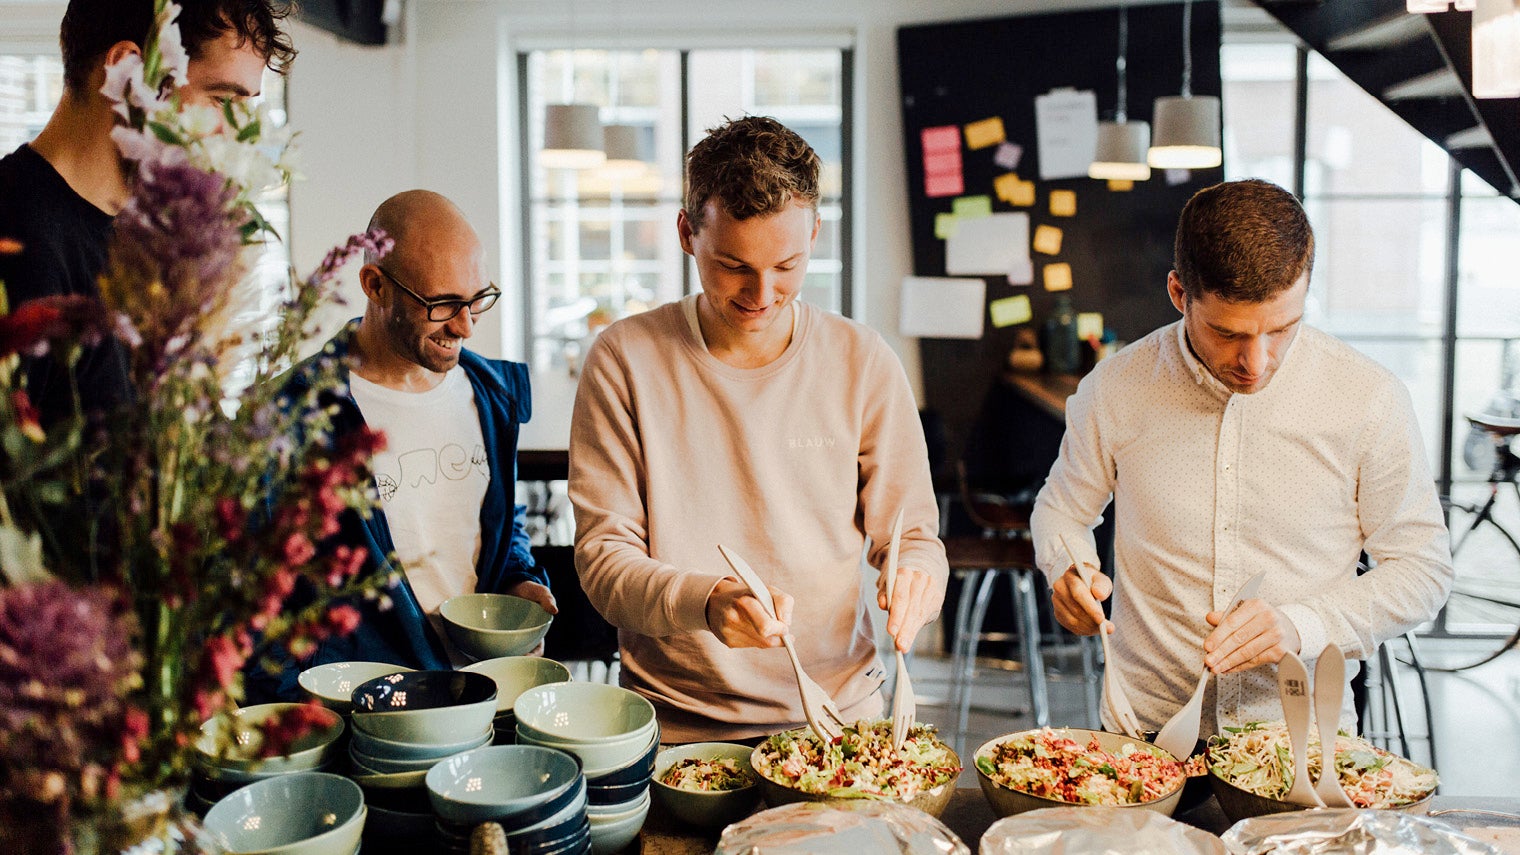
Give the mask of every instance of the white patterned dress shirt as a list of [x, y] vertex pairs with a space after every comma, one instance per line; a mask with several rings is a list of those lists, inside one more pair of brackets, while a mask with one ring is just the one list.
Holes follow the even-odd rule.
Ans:
[[[1152, 333], [1096, 367], [1067, 402], [1067, 425], [1060, 453], [1038, 498], [1032, 522], [1038, 565], [1052, 582], [1070, 566], [1059, 537], [1064, 536], [1089, 566], [1099, 566], [1091, 531], [1112, 499], [1115, 527], [1114, 656], [1124, 689], [1145, 729], [1158, 729], [1188, 700], [1201, 672], [1207, 612], [1223, 609], [1241, 585], [1260, 570], [1267, 574], [1258, 596], [1283, 611], [1298, 630], [1308, 670], [1328, 642], [1338, 645], [1349, 659], [1366, 659], [1380, 643], [1432, 618], [1449, 593], [1452, 575], [1448, 536], [1408, 392], [1395, 376], [1346, 344], [1303, 324], [1268, 386], [1255, 394], [1232, 394], [1193, 356], [1180, 321]], [[1203, 736], [1249, 721], [1282, 719], [1274, 665], [1210, 680], [1202, 722]], [[1359, 577], [1355, 567], [1364, 549], [1376, 566]], [[1355, 722], [1348, 691], [1341, 722]]]

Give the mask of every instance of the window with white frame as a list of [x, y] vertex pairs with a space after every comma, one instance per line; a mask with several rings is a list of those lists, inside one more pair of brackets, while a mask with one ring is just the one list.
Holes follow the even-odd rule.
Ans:
[[[818, 153], [822, 162], [820, 213], [823, 222], [801, 297], [817, 306], [846, 314], [852, 313], [850, 281], [844, 260], [848, 250], [849, 51], [840, 49], [532, 50], [519, 54], [523, 179], [523, 254], [526, 307], [524, 336], [533, 365], [575, 367], [591, 337], [604, 324], [680, 298], [699, 287], [676, 238], [676, 215], [682, 204], [684, 154], [709, 128], [741, 115], [770, 115], [798, 132]], [[633, 127], [632, 161], [592, 169], [545, 168], [540, 161], [546, 105], [566, 103], [595, 104], [602, 124]]]

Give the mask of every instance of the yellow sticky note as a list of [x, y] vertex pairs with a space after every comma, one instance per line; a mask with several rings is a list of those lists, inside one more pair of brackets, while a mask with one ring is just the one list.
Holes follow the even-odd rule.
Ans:
[[1048, 291], [1060, 291], [1072, 289], [1073, 285], [1071, 269], [1069, 263], [1052, 263], [1045, 266], [1043, 272], [1044, 287]]
[[1078, 339], [1085, 340], [1092, 338], [1101, 338], [1103, 329], [1103, 317], [1101, 313], [1095, 312], [1083, 312], [1077, 314], [1076, 321]]
[[1020, 180], [1016, 184], [1008, 201], [1010, 205], [1021, 207], [1028, 207], [1034, 205], [1036, 200], [1036, 187], [1034, 182]]
[[1075, 192], [1070, 190], [1053, 190], [1050, 194], [1050, 213], [1055, 216], [1069, 217], [1076, 215], [1077, 205]]
[[1037, 252], [1049, 255], [1056, 255], [1060, 253], [1063, 235], [1062, 229], [1056, 227], [1043, 224], [1037, 227], [1032, 241], [1033, 249]]
[[958, 218], [956, 214], [952, 213], [937, 213], [935, 220], [935, 235], [937, 239], [947, 240], [955, 234], [958, 226]]
[[1109, 179], [1107, 182], [1107, 188], [1112, 192], [1127, 192], [1132, 190], [1134, 186], [1134, 181], [1127, 179]]
[[993, 184], [995, 195], [1004, 202], [1010, 202], [1021, 180], [1016, 172], [1009, 172], [999, 175], [994, 179]]
[[996, 300], [988, 304], [993, 327], [1001, 328], [1030, 321], [1032, 317], [1032, 310], [1028, 295], [1019, 295]]
[[1003, 123], [1000, 117], [996, 116], [967, 124], [963, 127], [967, 147], [972, 150], [976, 150], [989, 147], [1005, 141], [1006, 137]]
[[989, 216], [992, 212], [992, 206], [990, 197], [983, 195], [978, 196], [966, 196], [953, 199], [952, 208], [954, 216], [964, 219]]

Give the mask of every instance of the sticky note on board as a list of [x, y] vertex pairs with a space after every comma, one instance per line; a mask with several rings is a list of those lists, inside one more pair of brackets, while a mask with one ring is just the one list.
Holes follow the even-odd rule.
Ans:
[[1002, 201], [1008, 202], [1021, 180], [1018, 174], [1013, 172], [1008, 172], [995, 177], [993, 181], [994, 194]]
[[964, 132], [967, 147], [972, 150], [977, 150], [989, 147], [1005, 141], [1006, 137], [1003, 123], [1001, 117], [996, 116], [978, 121], [969, 123], [964, 126]]
[[1023, 152], [1023, 146], [1005, 141], [999, 144], [993, 155], [993, 160], [996, 165], [1007, 170], [1013, 170], [1017, 168]]
[[1042, 224], [1036, 228], [1032, 243], [1034, 251], [1049, 255], [1056, 255], [1060, 253], [1063, 235], [1062, 230], [1056, 227]]
[[1033, 317], [1029, 296], [1021, 294], [1015, 296], [999, 299], [991, 302], [988, 307], [993, 327], [1002, 328], [1030, 321]]
[[1012, 270], [1017, 262], [1028, 258], [1029, 238], [1029, 217], [1023, 212], [1004, 213], [958, 220], [956, 232], [946, 243], [945, 272], [952, 276], [1001, 276]]
[[1083, 312], [1076, 315], [1077, 334], [1079, 339], [1084, 340], [1091, 338], [1101, 339], [1103, 330], [1103, 318], [1102, 313], [1094, 312]]
[[1026, 286], [1032, 284], [1034, 277], [1033, 260], [1027, 257], [1016, 259], [1007, 274], [1007, 280], [1010, 285]]
[[1107, 188], [1112, 192], [1127, 192], [1132, 190], [1134, 186], [1134, 181], [1129, 179], [1107, 179]]
[[943, 240], [951, 238], [955, 234], [958, 224], [958, 218], [956, 214], [952, 213], [937, 213], [935, 219], [935, 237]]
[[1021, 207], [1028, 207], [1034, 205], [1036, 198], [1036, 187], [1033, 181], [1027, 181], [1020, 179], [1017, 173], [1008, 173], [994, 180], [994, 187], [998, 197], [1012, 206]]
[[1071, 190], [1053, 190], [1050, 194], [1050, 212], [1053, 216], [1070, 217], [1075, 215], [1077, 210], [1077, 201], [1075, 192]]
[[1073, 286], [1071, 269], [1069, 263], [1052, 263], [1045, 266], [1043, 272], [1044, 287], [1047, 292], [1070, 290]]
[[941, 126], [926, 128], [921, 131], [921, 142], [923, 150], [926, 155], [943, 153], [947, 151], [959, 151], [961, 139], [960, 129], [954, 125]]
[[986, 280], [912, 276], [904, 278], [901, 291], [899, 332], [902, 336], [925, 338], [977, 339], [983, 336]]
[[962, 174], [958, 173], [940, 176], [926, 176], [925, 189], [926, 197], [937, 198], [960, 195], [965, 191]]
[[991, 215], [992, 211], [991, 198], [981, 194], [980, 196], [966, 196], [954, 199], [952, 203], [952, 211], [955, 216], [962, 219], [967, 219]]

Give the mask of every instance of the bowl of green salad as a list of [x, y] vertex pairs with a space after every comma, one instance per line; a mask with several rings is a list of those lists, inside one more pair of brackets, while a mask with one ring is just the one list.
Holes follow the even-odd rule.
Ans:
[[757, 780], [750, 761], [752, 750], [749, 746], [715, 742], [680, 745], [665, 749], [656, 756], [651, 788], [654, 800], [666, 811], [680, 821], [699, 828], [720, 829], [748, 815], [759, 801]]
[[843, 737], [826, 744], [807, 728], [781, 732], [761, 742], [750, 755], [751, 764], [758, 777], [761, 795], [770, 807], [801, 801], [843, 801], [870, 799], [906, 804], [938, 817], [948, 805], [962, 768], [957, 753], [938, 738], [936, 730], [930, 725], [915, 725], [900, 750], [894, 750], [890, 720], [862, 721], [844, 728]]

